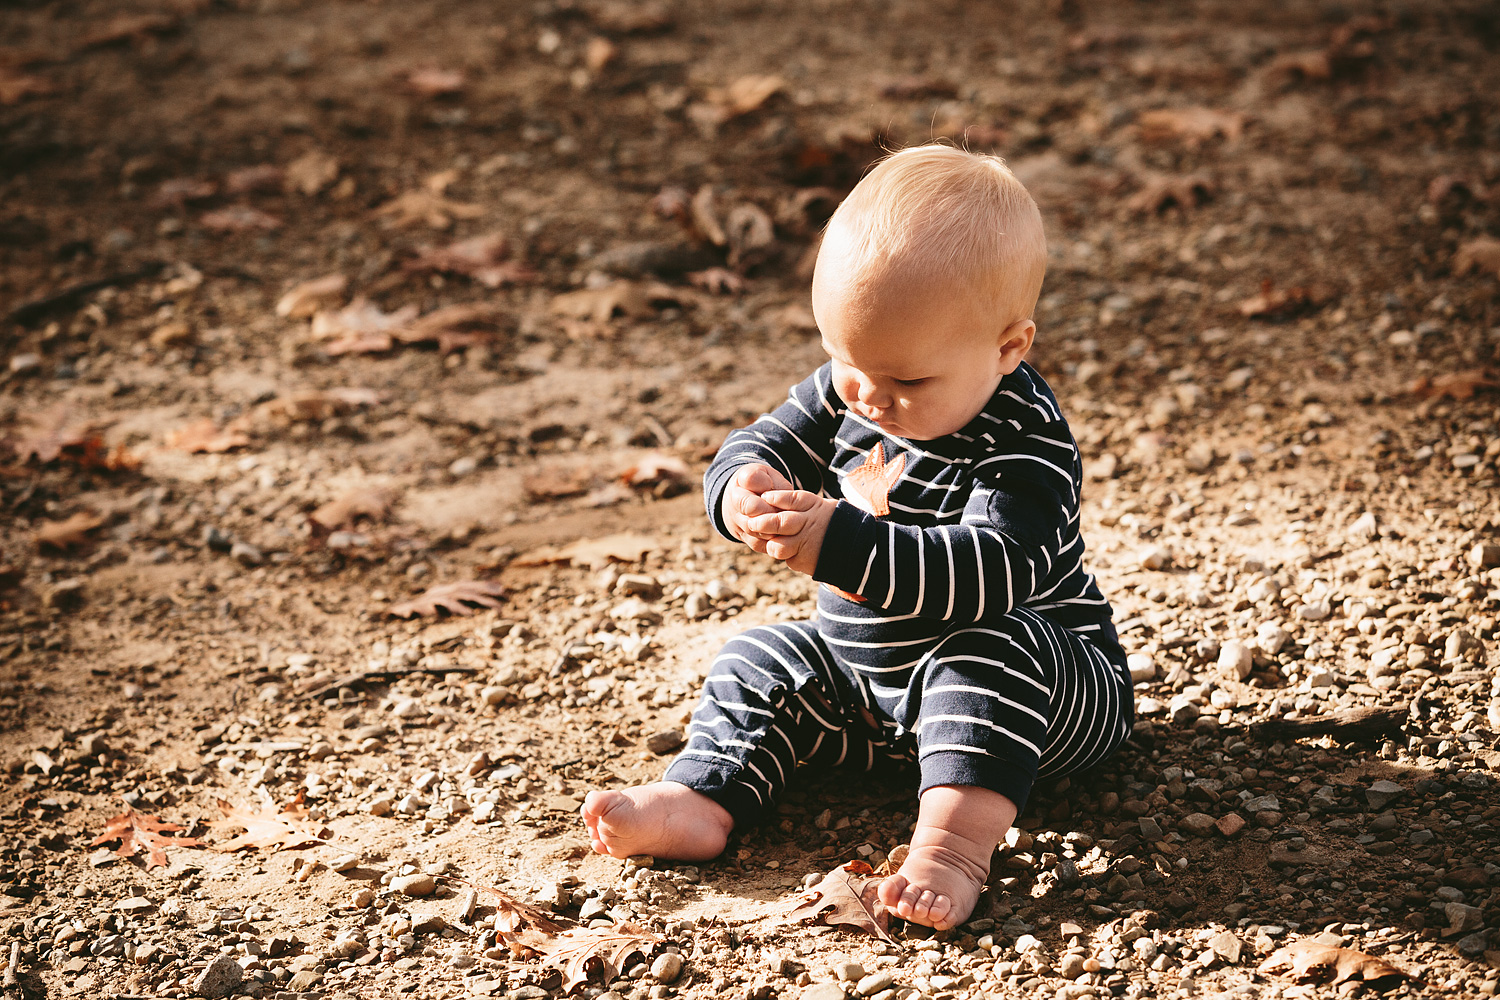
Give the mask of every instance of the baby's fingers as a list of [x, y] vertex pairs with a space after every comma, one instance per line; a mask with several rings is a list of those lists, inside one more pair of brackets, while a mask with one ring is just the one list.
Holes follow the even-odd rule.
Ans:
[[812, 509], [817, 503], [819, 499], [818, 495], [808, 491], [798, 490], [772, 490], [761, 494], [759, 498], [772, 507], [785, 511], [805, 512]]
[[797, 511], [777, 511], [748, 519], [746, 524], [751, 532], [770, 537], [794, 534], [802, 529], [803, 519]]

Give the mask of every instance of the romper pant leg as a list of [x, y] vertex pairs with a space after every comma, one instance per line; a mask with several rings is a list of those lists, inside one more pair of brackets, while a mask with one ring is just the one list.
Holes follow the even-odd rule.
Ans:
[[1113, 753], [1132, 732], [1133, 694], [1127, 671], [1085, 638], [1028, 609], [1018, 608], [1002, 619], [955, 630], [945, 635], [915, 670], [906, 696], [896, 709], [897, 721], [916, 734], [922, 791], [937, 784], [977, 785], [1001, 792], [1022, 809], [1037, 776], [1060, 776], [1087, 768]]
[[704, 695], [689, 724], [687, 746], [667, 769], [663, 779], [684, 784], [712, 798], [730, 812], [737, 828], [755, 824], [774, 805], [798, 762], [843, 763], [845, 759], [860, 760], [875, 752], [850, 728], [851, 691], [811, 622], [764, 625], [733, 638], [721, 649], [704, 683]]

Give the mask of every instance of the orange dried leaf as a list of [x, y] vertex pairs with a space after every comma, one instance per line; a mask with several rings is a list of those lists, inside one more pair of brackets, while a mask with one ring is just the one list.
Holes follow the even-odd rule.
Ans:
[[640, 456], [619, 474], [620, 481], [631, 486], [649, 486], [668, 481], [686, 481], [692, 474], [686, 462], [674, 456], [652, 451]]
[[492, 582], [469, 580], [434, 586], [414, 599], [391, 606], [388, 610], [392, 616], [408, 619], [418, 615], [426, 617], [436, 616], [442, 611], [459, 616], [470, 616], [473, 612], [471, 605], [497, 609], [502, 606], [500, 599], [505, 593], [504, 587]]
[[226, 191], [231, 194], [269, 193], [278, 192], [284, 187], [284, 172], [281, 168], [271, 164], [260, 164], [235, 170], [228, 174], [225, 180]]
[[522, 487], [527, 497], [534, 501], [558, 500], [587, 493], [594, 479], [594, 469], [586, 466], [561, 466], [547, 467], [523, 477]]
[[431, 228], [441, 230], [449, 228], [455, 219], [475, 219], [485, 214], [483, 208], [477, 205], [450, 200], [441, 193], [430, 188], [403, 193], [376, 210], [376, 215], [391, 220], [389, 224], [396, 227], [407, 227], [423, 223]]
[[249, 436], [232, 425], [220, 429], [211, 418], [204, 418], [193, 423], [166, 433], [165, 440], [168, 447], [192, 453], [221, 453], [246, 446], [251, 442]]
[[404, 263], [403, 269], [414, 272], [439, 272], [467, 276], [490, 288], [533, 280], [537, 275], [519, 261], [509, 261], [509, 244], [501, 234], [489, 234], [455, 242], [444, 248], [423, 247], [416, 259]]
[[415, 321], [407, 328], [393, 331], [394, 339], [409, 344], [435, 342], [441, 353], [446, 354], [493, 338], [503, 312], [497, 306], [487, 303], [462, 303], [439, 308]]
[[570, 993], [593, 980], [601, 984], [608, 983], [620, 975], [633, 955], [648, 960], [652, 952], [664, 939], [633, 923], [623, 922], [611, 927], [579, 930], [559, 935], [548, 945], [538, 949], [545, 957], [544, 966], [555, 968], [563, 974], [562, 993]]
[[318, 194], [338, 179], [340, 168], [338, 160], [329, 154], [315, 150], [307, 153], [289, 163], [285, 170], [285, 180], [287, 188], [307, 196], [313, 196]]
[[331, 531], [351, 525], [362, 517], [372, 521], [380, 521], [384, 519], [395, 499], [395, 490], [383, 487], [356, 489], [320, 506], [310, 515], [310, 519], [320, 526]]
[[1299, 286], [1282, 289], [1276, 289], [1269, 279], [1264, 279], [1258, 293], [1240, 302], [1237, 307], [1240, 315], [1249, 318], [1272, 315], [1292, 311], [1308, 303], [1311, 298], [1307, 289]]
[[1262, 971], [1289, 968], [1298, 979], [1328, 979], [1330, 983], [1361, 982], [1377, 988], [1392, 988], [1404, 979], [1413, 978], [1409, 974], [1378, 957], [1361, 952], [1327, 945], [1311, 940], [1303, 940], [1284, 947], [1272, 953], [1261, 965]]
[[690, 284], [713, 294], [722, 295], [740, 294], [745, 288], [745, 280], [733, 271], [719, 267], [712, 267], [701, 271], [690, 272], [686, 276]]
[[1484, 236], [1467, 242], [1460, 246], [1453, 260], [1453, 270], [1456, 275], [1464, 275], [1471, 271], [1488, 272], [1500, 278], [1500, 239]]
[[1140, 138], [1147, 142], [1181, 141], [1190, 146], [1196, 146], [1222, 135], [1228, 142], [1235, 142], [1242, 136], [1246, 116], [1235, 112], [1228, 112], [1200, 106], [1186, 108], [1160, 109], [1143, 112], [1139, 119]]
[[225, 818], [209, 822], [208, 827], [223, 831], [242, 829], [246, 832], [224, 843], [213, 846], [213, 850], [228, 853], [248, 847], [288, 849], [314, 843], [327, 843], [320, 830], [305, 820], [306, 810], [299, 802], [289, 803], [278, 809], [267, 805], [257, 812], [246, 806], [235, 806], [222, 799], [216, 801]]
[[37, 532], [35, 538], [38, 548], [49, 548], [61, 551], [69, 551], [87, 541], [87, 534], [104, 523], [104, 519], [90, 512], [78, 512], [63, 521], [48, 521]]
[[342, 341], [361, 338], [386, 338], [388, 342], [394, 333], [406, 328], [418, 315], [418, 306], [409, 304], [387, 313], [363, 297], [357, 297], [343, 308], [335, 310], [324, 309], [315, 313], [311, 326], [311, 334], [315, 340]]
[[222, 233], [234, 233], [250, 231], [270, 232], [280, 228], [282, 221], [278, 218], [258, 209], [243, 205], [236, 205], [206, 213], [199, 220], [200, 224], [210, 231]]
[[819, 882], [798, 896], [796, 905], [789, 909], [787, 916], [802, 923], [849, 927], [892, 943], [889, 926], [893, 913], [877, 898], [876, 891], [884, 876], [876, 873], [866, 862], [855, 860], [830, 872]]
[[165, 848], [174, 846], [187, 847], [203, 846], [198, 839], [164, 836], [163, 833], [181, 831], [186, 828], [179, 825], [165, 822], [158, 818], [128, 809], [125, 813], [109, 818], [101, 835], [92, 840], [90, 846], [97, 846], [117, 839], [120, 845], [112, 852], [124, 859], [137, 853], [146, 852], [146, 869], [168, 865]]
[[512, 935], [529, 928], [548, 934], [554, 934], [562, 930], [562, 926], [543, 911], [532, 905], [519, 900], [497, 887], [452, 876], [445, 876], [491, 896], [496, 910], [495, 929], [502, 935]]
[[582, 565], [591, 568], [600, 568], [612, 561], [629, 564], [638, 562], [648, 553], [659, 548], [654, 540], [640, 534], [622, 533], [594, 539], [586, 539], [560, 546], [547, 546], [533, 550], [513, 560], [512, 566], [539, 566], [557, 563]]
[[1421, 376], [1410, 384], [1407, 391], [1412, 395], [1423, 398], [1451, 398], [1455, 400], [1469, 400], [1481, 389], [1500, 388], [1500, 379], [1494, 371], [1486, 369], [1478, 372], [1463, 372], [1437, 376]]
[[1212, 197], [1214, 189], [1212, 182], [1202, 174], [1185, 175], [1172, 175], [1156, 174], [1143, 179], [1141, 188], [1127, 200], [1127, 207], [1132, 211], [1148, 215], [1160, 213], [1169, 207], [1175, 207], [1185, 214], [1189, 213], [1199, 205]]
[[348, 277], [342, 274], [330, 274], [301, 282], [288, 291], [277, 303], [275, 311], [278, 316], [296, 319], [311, 318], [321, 309], [342, 301], [348, 286]]

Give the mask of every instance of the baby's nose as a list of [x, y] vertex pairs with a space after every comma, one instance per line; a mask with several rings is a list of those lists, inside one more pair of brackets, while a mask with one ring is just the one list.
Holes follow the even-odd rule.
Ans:
[[872, 379], [861, 376], [858, 384], [859, 396], [859, 401], [866, 405], [878, 408], [888, 407], [892, 401], [889, 394], [882, 389]]

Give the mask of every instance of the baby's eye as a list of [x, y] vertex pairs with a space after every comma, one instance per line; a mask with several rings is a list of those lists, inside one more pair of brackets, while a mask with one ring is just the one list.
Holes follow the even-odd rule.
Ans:
[[926, 382], [927, 378], [918, 378], [914, 379], [896, 379], [896, 384], [906, 387], [913, 387], [918, 386]]

